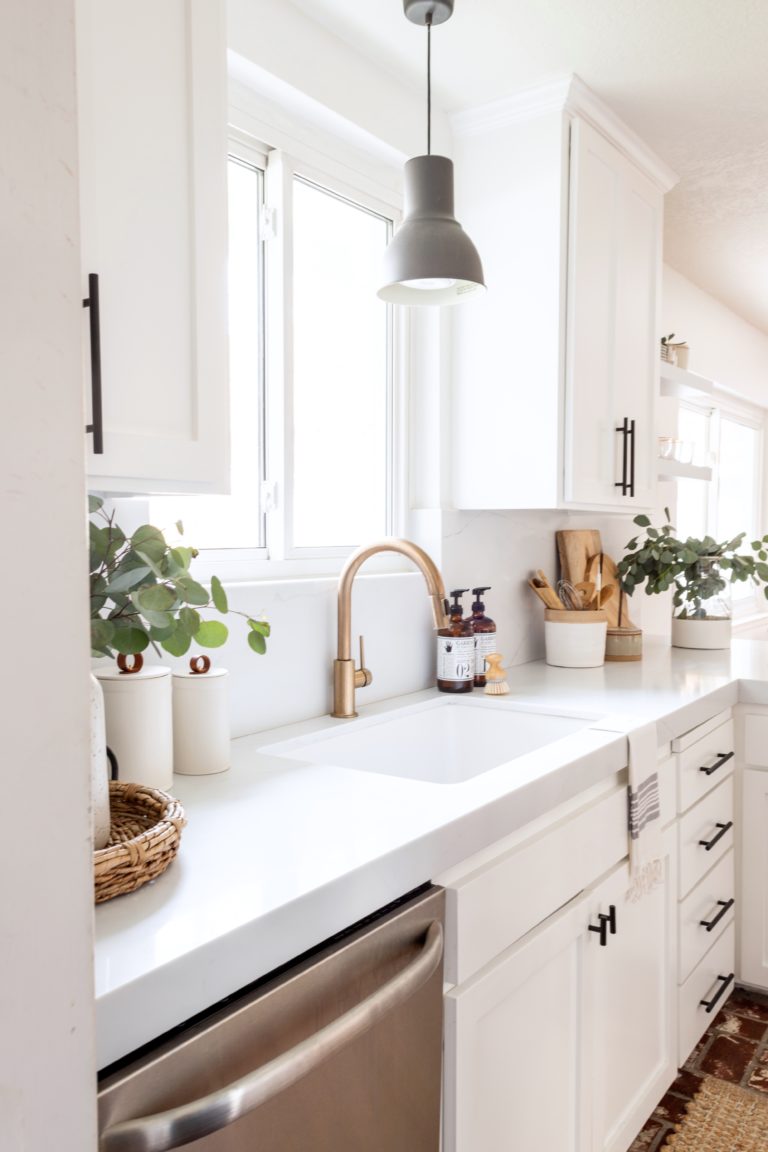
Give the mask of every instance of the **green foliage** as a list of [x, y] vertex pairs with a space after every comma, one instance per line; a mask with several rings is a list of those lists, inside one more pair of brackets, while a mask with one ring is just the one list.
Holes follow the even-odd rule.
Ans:
[[[228, 628], [221, 620], [204, 618], [200, 609], [210, 609], [224, 616], [230, 611], [225, 591], [218, 577], [212, 577], [210, 593], [190, 575], [189, 566], [198, 553], [194, 548], [168, 545], [161, 530], [144, 524], [128, 538], [105, 510], [99, 497], [89, 494], [90, 603], [91, 607], [91, 646], [94, 657], [141, 653], [151, 644], [156, 652], [161, 648], [173, 656], [183, 656], [193, 643], [210, 649], [222, 646], [228, 639]], [[266, 651], [266, 639], [270, 634], [270, 625], [238, 612], [248, 622], [247, 642], [250, 648], [261, 655]], [[174, 527], [183, 534], [183, 525], [179, 520]]]
[[[637, 515], [633, 523], [647, 530], [644, 538], [635, 537], [627, 543], [624, 556], [617, 565], [620, 584], [626, 594], [631, 596], [636, 588], [644, 584], [647, 595], [664, 592], [673, 587], [674, 614], [680, 618], [705, 616], [705, 603], [725, 590], [728, 583], [751, 580], [756, 584], [768, 584], [768, 536], [750, 543], [751, 552], [739, 552], [746, 533], [741, 533], [730, 540], [718, 543], [712, 537], [679, 539], [670, 520], [669, 509], [665, 508], [666, 523], [656, 530], [647, 516]], [[768, 588], [763, 587], [764, 594], [768, 599]]]

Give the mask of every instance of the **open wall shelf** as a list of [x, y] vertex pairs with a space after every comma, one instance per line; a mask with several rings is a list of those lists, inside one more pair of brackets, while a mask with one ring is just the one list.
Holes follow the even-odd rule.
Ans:
[[662, 396], [681, 398], [700, 399], [704, 396], [712, 393], [714, 386], [714, 382], [704, 377], [661, 360], [660, 371], [660, 391]]

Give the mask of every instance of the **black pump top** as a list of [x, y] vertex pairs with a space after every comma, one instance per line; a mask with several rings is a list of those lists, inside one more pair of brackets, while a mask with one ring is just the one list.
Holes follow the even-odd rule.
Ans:
[[452, 590], [449, 594], [453, 599], [454, 603], [450, 606], [449, 615], [452, 616], [461, 616], [463, 613], [463, 609], [459, 598], [470, 589], [465, 589]]
[[489, 590], [491, 590], [491, 586], [487, 586], [483, 587], [477, 587], [472, 589], [472, 592], [475, 597], [475, 601], [472, 605], [473, 612], [480, 612], [484, 611], [485, 606], [481, 599], [482, 595]]

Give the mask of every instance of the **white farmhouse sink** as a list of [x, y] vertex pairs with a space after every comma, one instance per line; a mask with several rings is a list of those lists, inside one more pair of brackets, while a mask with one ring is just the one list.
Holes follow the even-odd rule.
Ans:
[[391, 713], [342, 722], [329, 729], [262, 747], [260, 752], [303, 762], [340, 767], [442, 784], [454, 784], [463, 782], [588, 727], [596, 718], [526, 710], [515, 704], [482, 699], [465, 701], [436, 700], [399, 709]]

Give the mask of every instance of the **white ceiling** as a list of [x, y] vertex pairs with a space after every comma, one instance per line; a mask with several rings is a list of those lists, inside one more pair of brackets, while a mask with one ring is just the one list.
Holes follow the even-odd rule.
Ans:
[[[680, 183], [667, 195], [664, 254], [666, 262], [756, 326], [768, 331], [768, 0], [455, 0], [454, 18], [432, 31], [433, 101], [449, 112], [491, 101], [548, 78], [574, 71], [680, 175]], [[405, 19], [401, 0], [293, 0], [297, 7], [411, 86], [425, 88], [425, 32]]]

